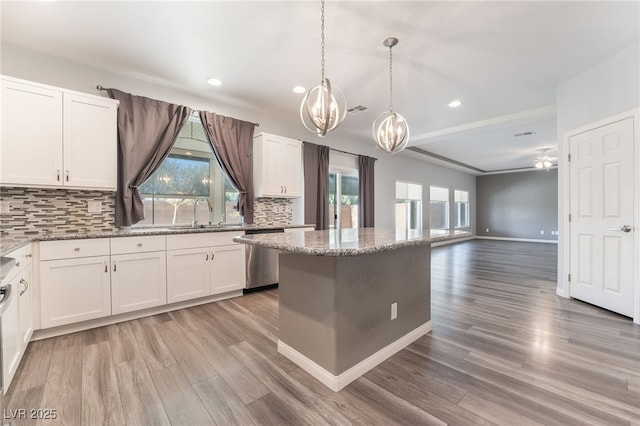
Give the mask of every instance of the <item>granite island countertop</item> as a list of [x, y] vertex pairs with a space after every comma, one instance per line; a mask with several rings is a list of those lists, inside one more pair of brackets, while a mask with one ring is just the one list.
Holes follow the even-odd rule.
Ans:
[[31, 242], [82, 239], [123, 237], [157, 235], [165, 235], [238, 231], [243, 232], [247, 230], [289, 229], [315, 227], [315, 224], [289, 225], [282, 224], [260, 225], [247, 224], [249, 225], [229, 225], [197, 227], [183, 226], [163, 226], [133, 227], [125, 229], [106, 230], [61, 233], [59, 232], [53, 232], [34, 234], [23, 234], [0, 238], [0, 256], [3, 256]]
[[452, 231], [438, 230], [410, 231], [382, 228], [350, 228], [339, 230], [309, 231], [297, 233], [244, 235], [234, 238], [235, 242], [258, 246], [296, 253], [319, 256], [357, 256], [394, 250], [404, 247], [428, 245], [434, 242], [470, 237], [471, 233], [467, 231]]

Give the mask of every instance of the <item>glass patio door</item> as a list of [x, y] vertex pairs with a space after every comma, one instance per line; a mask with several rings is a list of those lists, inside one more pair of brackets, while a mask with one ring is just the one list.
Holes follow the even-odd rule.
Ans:
[[358, 178], [357, 171], [351, 172], [336, 170], [330, 170], [329, 179], [329, 205], [330, 229], [358, 228], [358, 220], [359, 214], [358, 209], [359, 205], [358, 194]]

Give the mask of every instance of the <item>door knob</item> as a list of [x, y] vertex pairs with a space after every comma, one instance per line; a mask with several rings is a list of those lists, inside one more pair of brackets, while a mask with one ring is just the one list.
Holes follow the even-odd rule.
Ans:
[[620, 227], [610, 228], [608, 229], [611, 231], [621, 231], [627, 233], [631, 231], [632, 229], [633, 228], [629, 225], [624, 225]]

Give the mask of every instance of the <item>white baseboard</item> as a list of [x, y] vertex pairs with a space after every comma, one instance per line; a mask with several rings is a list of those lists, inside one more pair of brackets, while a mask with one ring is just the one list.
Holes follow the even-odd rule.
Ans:
[[543, 243], [558, 244], [557, 240], [530, 239], [517, 238], [501, 237], [499, 237], [477, 236], [474, 238], [478, 239], [493, 240], [503, 241], [526, 242]]
[[390, 357], [412, 343], [432, 330], [432, 322], [428, 321], [365, 359], [337, 376], [331, 373], [304, 355], [289, 346], [280, 340], [278, 340], [278, 352], [295, 363], [326, 386], [335, 392], [339, 391], [358, 378]]
[[108, 325], [158, 314], [209, 303], [244, 295], [242, 290], [235, 290], [230, 292], [186, 301], [178, 302], [172, 304], [159, 306], [138, 311], [105, 317], [46, 329], [34, 330], [31, 341], [39, 340]]

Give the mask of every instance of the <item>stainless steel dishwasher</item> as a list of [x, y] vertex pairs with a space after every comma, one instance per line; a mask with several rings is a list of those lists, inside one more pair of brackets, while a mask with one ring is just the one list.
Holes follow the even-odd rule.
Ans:
[[[246, 245], [246, 286], [244, 293], [275, 287], [279, 283], [278, 270], [278, 259], [279, 251], [274, 249], [265, 248], [252, 245]], [[248, 235], [270, 233], [284, 233], [284, 228], [273, 228], [275, 229], [246, 230], [244, 234]]]

